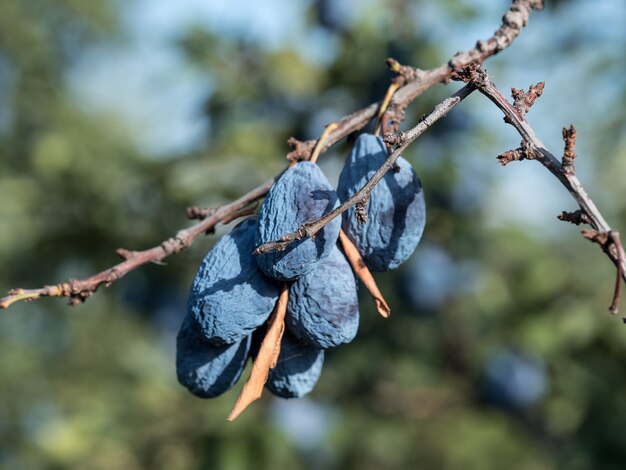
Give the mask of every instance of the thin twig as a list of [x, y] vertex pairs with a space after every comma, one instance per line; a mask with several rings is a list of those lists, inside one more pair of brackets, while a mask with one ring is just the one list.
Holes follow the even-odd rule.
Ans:
[[221, 222], [225, 225], [239, 218], [245, 217], [254, 214], [258, 208], [259, 204], [257, 199], [250, 206], [240, 210], [224, 218]]
[[488, 58], [498, 53], [511, 45], [527, 24], [532, 10], [542, 10], [544, 6], [543, 0], [513, 0], [510, 9], [503, 15], [501, 27], [487, 40], [479, 40], [473, 49], [457, 53], [447, 64], [421, 73], [418, 78], [410, 82], [395, 93], [388, 113], [396, 115], [396, 121], [402, 121], [404, 111], [410, 102], [434, 84], [442, 82], [448, 82], [454, 72], [462, 69], [472, 63], [482, 63]]
[[572, 212], [562, 211], [563, 212], [556, 217], [562, 221], [569, 222], [575, 225], [587, 224], [588, 220], [586, 214], [582, 210], [578, 209], [578, 210]]
[[291, 233], [285, 235], [278, 240], [261, 245], [255, 249], [254, 254], [256, 255], [273, 251], [282, 251], [291, 243], [300, 239], [312, 237], [328, 223], [354, 205], [366, 202], [371, 192], [375, 186], [393, 166], [403, 151], [415, 140], [428, 129], [438, 120], [443, 117], [474, 90], [473, 85], [467, 85], [462, 89], [436, 106], [434, 110], [423, 118], [415, 127], [407, 131], [385, 135], [385, 140], [397, 147], [394, 151], [366, 184], [350, 198], [321, 218], [301, 225], [298, 229]]
[[129, 272], [145, 264], [159, 262], [166, 257], [184, 250], [192, 244], [196, 237], [210, 231], [219, 223], [265, 195], [276, 180], [272, 178], [240, 198], [230, 203], [216, 208], [213, 214], [202, 221], [186, 229], [179, 231], [175, 236], [170, 238], [159, 245], [143, 251], [118, 250], [118, 253], [123, 254], [125, 261], [83, 280], [71, 279], [63, 283], [36, 289], [15, 289], [9, 292], [8, 296], [0, 299], [0, 307], [5, 309], [14, 303], [21, 300], [34, 300], [44, 297], [68, 297], [71, 305], [79, 304], [95, 293], [100, 285], [108, 286], [121, 278]]
[[[180, 252], [190, 246], [198, 235], [212, 233], [215, 226], [229, 216], [237, 212], [250, 203], [264, 197], [279, 175], [244, 195], [232, 203], [210, 209], [191, 208], [188, 212], [189, 218], [202, 220], [201, 222], [187, 229], [182, 230], [158, 246], [142, 251], [122, 250], [126, 254], [131, 253], [132, 257], [104, 271], [82, 280], [72, 279], [60, 284], [34, 289], [12, 289], [8, 295], [0, 300], [0, 308], [6, 308], [20, 300], [34, 300], [44, 297], [68, 297], [71, 305], [81, 304], [103, 284], [108, 286], [129, 272], [145, 264], [158, 263], [167, 256]], [[449, 82], [453, 73], [473, 62], [482, 62], [510, 45], [526, 25], [532, 9], [541, 10], [543, 6], [543, 0], [512, 0], [511, 6], [503, 17], [502, 24], [490, 39], [478, 41], [474, 48], [458, 53], [446, 63], [436, 68], [426, 71], [415, 69], [395, 63], [389, 66], [403, 75], [405, 83], [393, 96], [386, 117], [387, 122], [393, 123], [388, 129], [395, 129], [404, 117], [404, 110], [417, 97], [436, 84]], [[323, 153], [336, 143], [350, 134], [363, 128], [375, 117], [380, 107], [379, 101], [336, 121], [336, 126], [328, 135], [318, 152]], [[315, 146], [316, 141], [301, 142], [293, 138], [288, 141], [294, 150], [287, 155], [291, 161], [308, 160]]]
[[217, 208], [205, 208], [194, 206], [189, 206], [186, 210], [187, 217], [191, 220], [203, 220], [210, 216], [214, 214]]
[[618, 267], [614, 291], [613, 300], [609, 309], [610, 312], [615, 315], [619, 312], [620, 297], [623, 272], [622, 266], [624, 259], [624, 253], [620, 238], [619, 233], [615, 231], [609, 232], [609, 237], [616, 248], [618, 253], [618, 260], [617, 267]]
[[[470, 81], [503, 112], [505, 121], [513, 126], [522, 137], [526, 152], [543, 165], [556, 177], [569, 192], [578, 204], [582, 213], [576, 220], [586, 223], [592, 227], [592, 231], [582, 232], [585, 237], [599, 244], [618, 269], [618, 277], [626, 281], [626, 256], [620, 241], [611, 240], [617, 236], [617, 232], [613, 231], [593, 201], [589, 196], [572, 168], [567, 165], [563, 166], [557, 157], [549, 151], [522, 114], [506, 99], [481, 67], [472, 67], [475, 72]], [[567, 153], [571, 158], [570, 163], [573, 163], [575, 131], [574, 127], [563, 133]], [[600, 236], [588, 236], [584, 233], [599, 234]], [[569, 220], [567, 215], [562, 220]], [[617, 294], [620, 290], [616, 289]]]
[[563, 128], [562, 133], [563, 138], [564, 142], [564, 151], [562, 159], [562, 163], [563, 171], [567, 174], [575, 175], [575, 169], [574, 164], [576, 157], [575, 149], [576, 135], [576, 129], [573, 124], [568, 128]]
[[[454, 72], [462, 69], [471, 63], [480, 63], [510, 46], [528, 23], [531, 11], [543, 9], [543, 0], [512, 0], [511, 6], [503, 16], [501, 26], [491, 37], [485, 40], [479, 40], [473, 48], [456, 54], [453, 58], [436, 68], [427, 70], [414, 69], [410, 80], [394, 93], [386, 114], [391, 115], [390, 120], [397, 125], [404, 120], [404, 111], [409, 104], [431, 87], [439, 83], [449, 83]], [[336, 121], [337, 127], [328, 135], [320, 149], [323, 153], [342, 139], [366, 126], [372, 118], [376, 116], [382, 102], [377, 102]], [[291, 156], [299, 160], [307, 160], [314, 146], [315, 141], [303, 143], [297, 148], [298, 152]], [[394, 64], [389, 67], [401, 71], [403, 66]], [[403, 70], [401, 75], [408, 76], [408, 70]], [[307, 155], [307, 146], [309, 150]]]

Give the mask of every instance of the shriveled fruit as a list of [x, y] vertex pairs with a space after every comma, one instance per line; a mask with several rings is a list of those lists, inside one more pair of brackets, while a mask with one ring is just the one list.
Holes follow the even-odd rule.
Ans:
[[[317, 165], [309, 162], [299, 162], [288, 169], [274, 185], [268, 194], [260, 210], [256, 241], [257, 246], [277, 240], [299, 228], [301, 224], [315, 220], [328, 213], [338, 205], [337, 194]], [[328, 256], [337, 239], [341, 223], [337, 217], [331, 221], [312, 238], [304, 238], [291, 243], [285, 250], [265, 253], [256, 256], [259, 267], [266, 275], [279, 280], [293, 280], [311, 271], [320, 260]]]
[[278, 297], [280, 286], [278, 282], [263, 275], [252, 255], [257, 222], [256, 218], [249, 218], [222, 238], [206, 256], [193, 282], [188, 302], [188, 311], [205, 339], [217, 345], [233, 343], [247, 336], [268, 318]]
[[[367, 223], [360, 223], [356, 216], [356, 208], [352, 207], [342, 214], [342, 226], [344, 231], [353, 239], [369, 269], [373, 271], [386, 271], [396, 268], [412, 254], [420, 240], [424, 229], [426, 216], [425, 202], [421, 183], [408, 161], [401, 157], [397, 161], [396, 168], [389, 171], [373, 189], [366, 205]], [[362, 134], [357, 140], [348, 158], [340, 176], [337, 192], [341, 202], [349, 199], [368, 181], [387, 159], [387, 151], [382, 139], [370, 134]]]
[[311, 392], [320, 377], [324, 358], [324, 351], [298, 342], [289, 332], [285, 331], [282, 338], [280, 352], [276, 366], [270, 372], [266, 387], [271, 393], [284, 398], [299, 398]]
[[202, 398], [213, 398], [232, 388], [239, 379], [243, 371], [249, 354], [251, 343], [251, 334], [232, 344], [228, 345], [217, 346], [207, 342], [195, 328], [191, 318], [186, 316], [177, 337], [177, 350], [176, 363], [177, 375], [179, 382], [195, 395]]
[[348, 262], [339, 248], [335, 246], [331, 251], [329, 257], [317, 264], [316, 268], [293, 283], [290, 289], [287, 309], [286, 324], [293, 335], [301, 342], [323, 349], [350, 342], [356, 335], [358, 329], [359, 319], [358, 301], [354, 274]]

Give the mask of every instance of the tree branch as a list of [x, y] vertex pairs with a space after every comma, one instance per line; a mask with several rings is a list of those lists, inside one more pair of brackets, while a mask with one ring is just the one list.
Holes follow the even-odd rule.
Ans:
[[278, 240], [258, 246], [252, 254], [256, 255], [273, 251], [284, 251], [288, 245], [297, 240], [304, 238], [312, 237], [328, 223], [351, 207], [357, 204], [365, 203], [369, 197], [371, 192], [376, 185], [393, 166], [404, 150], [438, 120], [443, 117], [474, 90], [474, 85], [467, 85], [462, 89], [436, 106], [434, 110], [423, 118], [416, 126], [407, 131], [396, 133], [389, 133], [385, 135], [385, 141], [392, 145], [397, 145], [396, 149], [391, 153], [383, 164], [366, 184], [349, 199], [321, 218], [311, 222], [303, 224], [293, 232], [285, 235]]
[[[505, 121], [513, 126], [523, 138], [522, 147], [526, 158], [537, 160], [553, 174], [569, 192], [579, 205], [581, 211], [571, 214], [563, 212], [559, 218], [566, 221], [589, 224], [593, 230], [583, 230], [584, 237], [600, 245], [603, 250], [618, 268], [618, 282], [615, 289], [614, 300], [610, 309], [615, 314], [619, 303], [619, 292], [620, 278], [626, 281], [626, 256], [619, 240], [619, 233], [611, 228], [576, 176], [573, 167], [574, 156], [575, 128], [564, 129], [563, 136], [565, 143], [565, 153], [562, 164], [546, 147], [526, 120], [524, 114], [505, 98], [485, 72], [479, 65], [472, 65], [457, 77], [473, 85], [488, 98], [503, 112]], [[529, 93], [536, 88], [532, 86]]]
[[[95, 293], [100, 285], [108, 286], [131, 271], [147, 263], [160, 263], [165, 257], [179, 252], [190, 246], [198, 235], [212, 232], [217, 224], [234, 215], [251, 203], [265, 196], [280, 174], [231, 203], [213, 209], [188, 208], [188, 218], [202, 220], [189, 228], [179, 231], [175, 236], [152, 248], [141, 251], [117, 250], [125, 261], [83, 280], [71, 279], [63, 283], [36, 289], [12, 289], [0, 302], [0, 309], [5, 308], [20, 300], [30, 301], [45, 297], [68, 297], [70, 305], [78, 305]], [[531, 11], [543, 9], [543, 0], [512, 0], [511, 6], [503, 17], [501, 26], [490, 39], [478, 41], [474, 48], [458, 53], [444, 65], [426, 71], [401, 65], [392, 60], [388, 62], [391, 69], [398, 73], [400, 87], [393, 97], [384, 118], [384, 122], [392, 121], [395, 125], [388, 128], [395, 129], [404, 118], [404, 111], [411, 102], [435, 84], [449, 82], [454, 72], [475, 61], [481, 62], [509, 46], [527, 24]], [[336, 121], [335, 129], [329, 133], [320, 148], [320, 154], [348, 135], [365, 127], [371, 119], [375, 117], [380, 107], [379, 101]], [[288, 156], [291, 161], [308, 160], [317, 141], [301, 142], [292, 137], [288, 142], [292, 149]]]
[[118, 253], [125, 261], [83, 280], [71, 279], [63, 283], [36, 289], [12, 289], [7, 297], [0, 299], [0, 307], [5, 309], [15, 302], [22, 300], [30, 301], [45, 297], [68, 297], [70, 305], [78, 305], [94, 294], [101, 285], [108, 286], [121, 278], [129, 272], [145, 264], [159, 262], [168, 256], [179, 252], [189, 247], [199, 235], [212, 231], [216, 225], [225, 219], [232, 216], [253, 202], [263, 197], [276, 180], [272, 178], [248, 193], [234, 201], [214, 209], [212, 214], [200, 222], [186, 229], [180, 231], [174, 236], [154, 247], [143, 251], [130, 251], [119, 248]]
[[[404, 120], [404, 111], [409, 104], [431, 87], [439, 83], [448, 83], [451, 79], [453, 73], [475, 62], [481, 63], [509, 46], [516, 39], [527, 24], [532, 10], [543, 10], [543, 0], [513, 0], [510, 9], [503, 15], [501, 27], [489, 39], [477, 41], [474, 48], [458, 53], [446, 63], [432, 69], [424, 70], [402, 66], [392, 59], [388, 61], [389, 67], [404, 77], [401, 88], [394, 94], [386, 114], [392, 116], [392, 120], [397, 124]], [[381, 103], [377, 102], [369, 106], [336, 121], [337, 127], [328, 134], [320, 149], [322, 153], [329, 149], [333, 145], [348, 135], [365, 127], [376, 115]], [[300, 144], [297, 155], [293, 155], [293, 161], [308, 159], [315, 145], [315, 141], [302, 143], [293, 139]]]
[[409, 82], [395, 94], [390, 107], [390, 113], [399, 121], [403, 120], [404, 111], [410, 102], [436, 83], [449, 82], [454, 72], [462, 69], [472, 63], [482, 63], [488, 58], [498, 53], [511, 45], [528, 23], [532, 10], [542, 10], [544, 6], [543, 0], [513, 0], [510, 9], [503, 15], [501, 27], [488, 39], [477, 41], [475, 47], [466, 51], [458, 52], [448, 63], [427, 71], [417, 70], [418, 74], [417, 78]]

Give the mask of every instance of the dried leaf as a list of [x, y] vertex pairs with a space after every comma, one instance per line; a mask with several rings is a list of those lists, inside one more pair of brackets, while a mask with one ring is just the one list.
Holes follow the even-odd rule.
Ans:
[[385, 318], [388, 318], [391, 312], [390, 308], [379, 290], [373, 277], [362, 258], [357, 248], [342, 229], [339, 233], [339, 240], [346, 256], [354, 271], [367, 289], [375, 302], [378, 313]]
[[289, 289], [286, 283], [283, 283], [279, 297], [273, 312], [269, 320], [267, 331], [252, 367], [252, 371], [233, 408], [228, 418], [229, 421], [233, 421], [253, 402], [261, 397], [264, 386], [268, 379], [269, 371], [271, 368], [275, 367], [280, 350], [280, 345], [284, 329], [284, 322], [287, 306]]

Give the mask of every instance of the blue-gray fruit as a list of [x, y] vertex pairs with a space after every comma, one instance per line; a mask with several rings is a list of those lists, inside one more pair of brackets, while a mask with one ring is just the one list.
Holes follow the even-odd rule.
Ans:
[[193, 325], [193, 319], [186, 315], [177, 338], [177, 350], [176, 363], [177, 375], [179, 382], [195, 395], [202, 398], [210, 398], [218, 396], [233, 387], [240, 377], [243, 371], [250, 351], [252, 334], [230, 345], [216, 346], [206, 341]]
[[299, 398], [311, 392], [320, 377], [324, 358], [324, 350], [305, 345], [299, 342], [286, 330], [283, 335], [281, 342], [281, 349], [276, 366], [270, 372], [266, 387], [271, 393], [284, 398]]
[[[275, 241], [299, 228], [301, 224], [313, 221], [328, 213], [338, 205], [338, 196], [322, 172], [316, 164], [308, 162], [299, 162], [288, 169], [274, 185], [269, 192], [260, 210], [256, 241], [257, 245]], [[259, 267], [268, 276], [281, 280], [293, 280], [311, 271], [318, 261], [328, 256], [337, 239], [341, 223], [336, 217], [313, 237], [294, 241], [285, 250], [260, 254], [256, 256]]]
[[540, 402], [547, 392], [549, 385], [549, 377], [545, 365], [541, 360], [510, 350], [501, 350], [488, 359], [483, 373], [482, 394], [486, 401], [497, 407], [510, 411], [517, 412], [525, 410]]
[[[397, 167], [389, 171], [372, 191], [366, 206], [368, 223], [359, 224], [353, 207], [342, 214], [342, 227], [355, 243], [370, 271], [386, 271], [396, 268], [412, 254], [421, 238], [424, 229], [426, 215], [425, 202], [421, 183], [408, 161], [401, 157], [397, 161]], [[337, 193], [342, 202], [350, 198], [368, 181], [387, 159], [387, 151], [382, 139], [370, 134], [362, 134], [357, 140], [340, 175]]]
[[358, 301], [355, 278], [351, 267], [338, 247], [334, 246], [328, 258], [318, 263], [314, 270], [295, 281], [290, 288], [287, 310], [286, 323], [290, 331], [299, 341], [324, 349], [350, 342], [356, 335], [358, 329], [359, 319]]
[[276, 280], [267, 277], [260, 271], [252, 254], [255, 246], [254, 241], [257, 223], [256, 218], [249, 218], [222, 238], [206, 256], [193, 282], [188, 302], [188, 311], [195, 322], [196, 326], [206, 339], [216, 345], [233, 343], [248, 335], [266, 320], [272, 311], [278, 297], [280, 285]]

